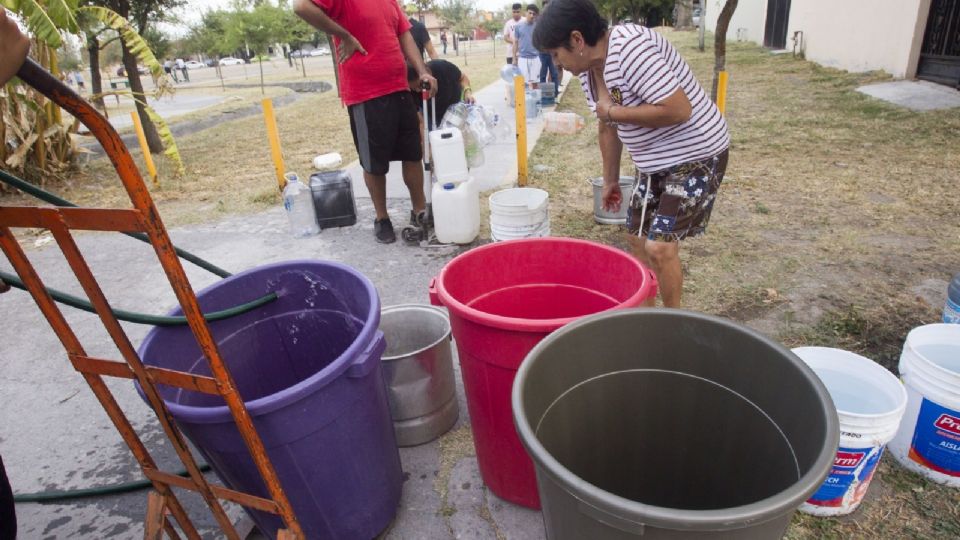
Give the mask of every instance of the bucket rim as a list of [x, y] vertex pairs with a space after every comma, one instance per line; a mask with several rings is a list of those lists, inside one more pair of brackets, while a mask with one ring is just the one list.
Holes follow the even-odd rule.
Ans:
[[[345, 264], [333, 261], [310, 259], [297, 259], [257, 266], [229, 276], [206, 287], [195, 293], [198, 300], [205, 294], [230, 282], [244, 278], [252, 274], [278, 269], [286, 270], [307, 267], [335, 268], [357, 278], [370, 300], [370, 309], [362, 323], [362, 328], [349, 347], [321, 370], [287, 388], [253, 400], [244, 400], [245, 407], [251, 416], [259, 416], [275, 411], [315, 393], [335, 380], [349, 368], [353, 359], [363, 355], [377, 340], [380, 312], [380, 299], [372, 282], [357, 270]], [[163, 399], [165, 405], [176, 419], [198, 424], [210, 424], [234, 421], [227, 405], [204, 407], [185, 405]], [[138, 356], [143, 357], [143, 353], [158, 337], [163, 327], [156, 327], [150, 331], [137, 350]], [[183, 315], [179, 306], [167, 312], [168, 317]], [[135, 382], [137, 392], [145, 399], [140, 383]], [[202, 363], [207, 361], [201, 351]]]
[[[814, 359], [807, 360], [802, 353], [807, 352], [827, 352], [848, 358], [855, 361], [865, 363], [863, 367], [882, 379], [883, 391], [890, 390], [896, 395], [897, 406], [889, 410], [878, 413], [859, 413], [836, 408], [838, 414], [849, 418], [879, 421], [886, 421], [898, 424], [906, 409], [908, 398], [906, 390], [901, 382], [893, 373], [869, 358], [847, 350], [829, 347], [815, 346], [792, 347], [791, 351], [795, 354], [816, 373], [816, 368], [809, 363]], [[883, 428], [882, 433], [888, 430]], [[878, 384], [882, 382], [875, 379]]]
[[391, 312], [402, 311], [424, 311], [435, 314], [442, 318], [445, 323], [445, 330], [442, 336], [432, 342], [428, 345], [401, 355], [381, 355], [381, 362], [391, 362], [412, 357], [435, 347], [451, 336], [451, 327], [448, 315], [442, 310], [434, 306], [424, 304], [412, 303], [406, 303], [389, 306], [382, 308], [380, 314], [380, 320], [382, 324], [383, 315]]
[[[618, 181], [620, 186], [628, 185], [632, 185], [635, 180], [635, 176], [625, 175], [620, 175]], [[596, 176], [588, 178], [588, 182], [592, 184], [594, 187], [598, 187], [602, 188], [604, 181], [603, 176]]]
[[945, 368], [934, 362], [917, 350], [915, 341], [918, 339], [926, 338], [925, 334], [944, 330], [948, 333], [956, 333], [960, 338], [960, 325], [949, 323], [936, 323], [919, 326], [914, 328], [907, 334], [905, 339], [904, 348], [909, 350], [917, 359], [922, 360], [922, 367], [930, 369], [947, 381], [956, 381], [960, 385], [960, 372], [955, 371]]
[[639, 524], [680, 531], [734, 530], [749, 524], [763, 523], [793, 512], [820, 487], [830, 471], [839, 441], [839, 421], [834, 409], [823, 408], [828, 439], [811, 466], [798, 480], [781, 492], [749, 504], [728, 508], [708, 510], [676, 509], [647, 504], [625, 498], [597, 487], [576, 475], [557, 461], [543, 446], [537, 438], [522, 405], [522, 391], [532, 365], [529, 360], [538, 355], [560, 337], [582, 326], [600, 324], [612, 318], [661, 315], [690, 317], [740, 331], [776, 350], [797, 367], [803, 376], [820, 398], [820, 403], [833, 407], [832, 400], [824, 385], [811, 369], [798, 357], [784, 346], [749, 328], [715, 316], [680, 309], [666, 308], [633, 308], [602, 312], [583, 317], [571, 323], [561, 331], [552, 333], [539, 342], [528, 354], [517, 371], [511, 391], [511, 405], [515, 427], [521, 442], [540, 473], [546, 474], [565, 491], [585, 503], [621, 519]]
[[543, 319], [530, 319], [490, 314], [463, 304], [445, 289], [445, 276], [450, 266], [461, 259], [486, 250], [500, 249], [506, 245], [516, 245], [522, 243], [544, 243], [577, 244], [594, 249], [601, 249], [625, 258], [639, 270], [643, 277], [641, 287], [628, 298], [619, 304], [601, 312], [602, 313], [639, 305], [645, 300], [657, 293], [656, 281], [653, 277], [652, 271], [639, 262], [635, 257], [623, 251], [595, 242], [572, 238], [548, 236], [544, 237], [501, 240], [466, 251], [448, 262], [441, 270], [436, 279], [436, 287], [439, 301], [453, 314], [475, 323], [500, 329], [532, 333], [551, 332], [584, 316]]

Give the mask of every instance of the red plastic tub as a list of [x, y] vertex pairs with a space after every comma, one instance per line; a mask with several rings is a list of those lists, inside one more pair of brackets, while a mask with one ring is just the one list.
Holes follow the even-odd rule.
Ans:
[[456, 341], [480, 471], [486, 485], [501, 498], [531, 508], [540, 508], [533, 464], [521, 444], [514, 427], [511, 409], [511, 389], [516, 372], [529, 351], [549, 333], [580, 317], [606, 310], [639, 306], [657, 293], [655, 275], [626, 252], [589, 241], [551, 237], [508, 241], [490, 244], [465, 252], [449, 262], [430, 284], [431, 303], [448, 307], [453, 335]]

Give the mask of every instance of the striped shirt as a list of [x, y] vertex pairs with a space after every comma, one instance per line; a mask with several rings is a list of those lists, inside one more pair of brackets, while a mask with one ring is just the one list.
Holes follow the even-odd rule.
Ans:
[[[660, 103], [681, 87], [690, 102], [692, 109], [690, 118], [685, 123], [659, 128], [650, 128], [621, 123], [617, 125], [618, 136], [626, 147], [639, 171], [649, 173], [660, 171], [679, 164], [705, 159], [716, 155], [728, 147], [730, 142], [726, 123], [715, 104], [711, 101], [687, 64], [673, 46], [660, 34], [646, 27], [632, 24], [613, 26], [610, 30], [604, 74], [605, 84], [615, 104], [629, 106]], [[596, 95], [591, 87], [589, 70], [579, 76], [591, 110], [595, 112]]]

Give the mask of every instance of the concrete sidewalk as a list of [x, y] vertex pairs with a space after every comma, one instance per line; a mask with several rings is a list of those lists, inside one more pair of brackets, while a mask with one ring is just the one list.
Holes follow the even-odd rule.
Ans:
[[[70, 367], [63, 348], [28, 294], [16, 289], [0, 296], [6, 317], [0, 328], [0, 452], [16, 494], [97, 487], [142, 478], [137, 464], [80, 375]], [[469, 247], [443, 246], [427, 250], [402, 244], [377, 245], [372, 237], [373, 209], [359, 174], [353, 174], [357, 191], [358, 221], [356, 226], [325, 230], [309, 239], [291, 239], [281, 207], [254, 215], [232, 216], [218, 222], [172, 229], [169, 234], [177, 245], [233, 272], [273, 262], [295, 259], [325, 259], [346, 263], [373, 280], [384, 306], [406, 303], [428, 303], [428, 283], [451, 258]], [[544, 536], [541, 514], [500, 500], [484, 487], [473, 454], [467, 409], [459, 376], [460, 420], [444, 440], [400, 451], [406, 481], [397, 517], [385, 537], [399, 539], [485, 538], [536, 539]], [[116, 233], [84, 233], [75, 238], [114, 308], [161, 314], [176, 303], [151, 247]], [[146, 491], [59, 502], [17, 504], [20, 538], [137, 538], [143, 535]], [[129, 381], [113, 379], [108, 384], [162, 470], [177, 470], [181, 468], [150, 410], [142, 402]], [[84, 297], [58, 248], [48, 235], [24, 240], [24, 247], [47, 286]], [[119, 360], [119, 355], [96, 316], [67, 307], [61, 308], [89, 356]], [[508, 185], [517, 165], [512, 141], [485, 148], [486, 164], [476, 172]], [[186, 493], [181, 498], [206, 539], [222, 537], [201, 499]], [[394, 216], [405, 216], [409, 208], [406, 191], [395, 177], [388, 205]], [[195, 291], [220, 279], [184, 262]], [[482, 103], [497, 107], [504, 91], [500, 81], [478, 93]], [[149, 327], [122, 323], [136, 346], [145, 337]], [[236, 523], [244, 523], [244, 514], [238, 506], [227, 506]], [[531, 123], [529, 150], [534, 146], [541, 121]], [[512, 121], [512, 110], [501, 104], [502, 115]], [[0, 269], [13, 272], [7, 260], [0, 257]]]

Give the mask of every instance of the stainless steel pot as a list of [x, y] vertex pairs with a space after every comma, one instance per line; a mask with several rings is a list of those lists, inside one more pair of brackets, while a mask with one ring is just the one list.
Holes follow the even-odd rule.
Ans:
[[623, 195], [623, 202], [618, 212], [609, 212], [604, 209], [602, 203], [602, 199], [603, 177], [597, 177], [589, 180], [593, 187], [594, 215], [597, 223], [614, 225], [625, 224], [634, 182], [634, 176], [620, 176], [619, 184]]
[[386, 349], [382, 357], [384, 377], [398, 445], [402, 447], [419, 445], [430, 441], [448, 431], [456, 422], [459, 412], [457, 401], [450, 343], [451, 330], [448, 318], [444, 311], [427, 305], [405, 304], [384, 308], [381, 313], [380, 329], [385, 335]]

